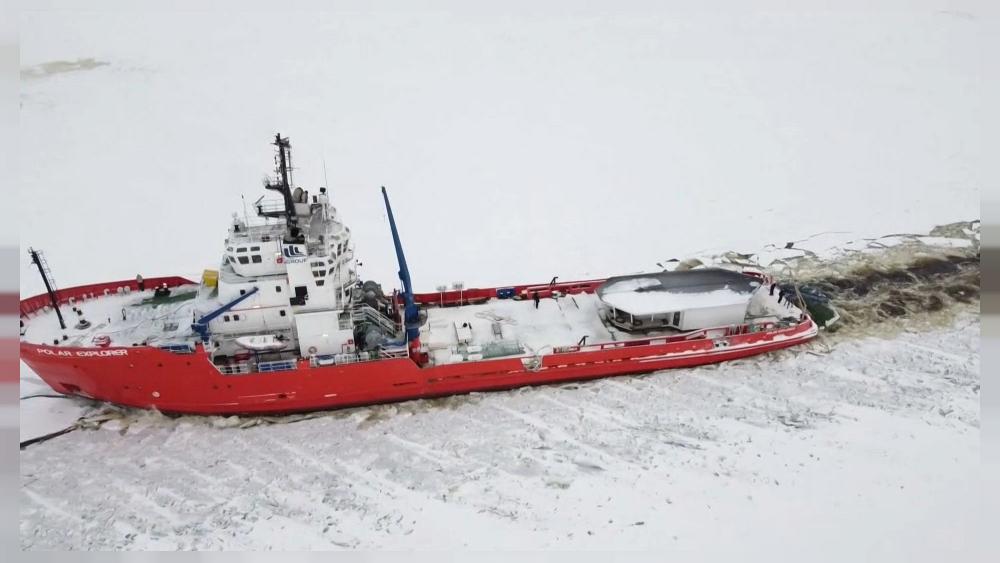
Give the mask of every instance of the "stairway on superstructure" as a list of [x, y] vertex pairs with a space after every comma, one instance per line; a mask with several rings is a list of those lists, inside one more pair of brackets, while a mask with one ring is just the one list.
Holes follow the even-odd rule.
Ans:
[[351, 311], [353, 324], [359, 326], [366, 324], [373, 324], [377, 326], [385, 332], [393, 337], [399, 337], [400, 325], [382, 313], [364, 302], [363, 297], [361, 292], [355, 292], [352, 301]]

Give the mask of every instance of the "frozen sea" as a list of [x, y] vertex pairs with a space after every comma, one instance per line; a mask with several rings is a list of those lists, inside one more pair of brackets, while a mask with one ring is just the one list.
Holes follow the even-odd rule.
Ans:
[[[44, 249], [61, 286], [163, 274], [198, 275], [218, 262], [229, 216], [257, 198], [272, 159], [268, 143], [276, 131], [292, 136], [298, 185], [327, 185], [353, 234], [364, 277], [391, 284], [397, 269], [377, 187], [388, 187], [418, 291], [462, 280], [467, 287], [655, 271], [663, 260], [751, 254], [781, 275], [805, 275], [796, 265], [805, 258], [825, 276], [860, 254], [875, 265], [924, 255], [977, 254], [978, 235], [931, 232], [932, 227], [979, 218], [980, 187], [987, 184], [984, 115], [996, 111], [981, 92], [985, 35], [974, 13], [911, 5], [901, 10], [837, 12], [663, 12], [623, 8], [612, 15], [537, 10], [519, 15], [438, 11], [240, 13], [32, 12], [22, 17], [20, 244]], [[974, 551], [983, 525], [980, 495], [980, 328], [977, 279], [971, 300], [960, 289], [918, 287], [944, 296], [944, 309], [924, 312], [912, 293], [847, 302], [848, 325], [805, 347], [719, 365], [639, 376], [280, 418], [168, 417], [62, 398], [37, 397], [21, 401], [22, 441], [85, 420], [80, 429], [21, 450], [20, 539], [21, 549], [660, 549], [725, 559], [938, 560]], [[21, 396], [48, 393], [22, 363]], [[34, 274], [21, 264], [21, 295], [42, 291]]]
[[848, 338], [721, 365], [581, 383], [380, 406], [283, 419], [198, 418], [127, 412], [94, 429], [78, 431], [26, 449], [21, 454], [21, 548], [26, 549], [166, 549], [659, 548], [742, 547], [757, 552], [809, 553], [817, 542], [846, 555], [860, 549], [875, 557], [963, 551], [977, 531], [979, 467], [979, 321], [971, 311], [944, 328], [900, 333], [892, 338]]

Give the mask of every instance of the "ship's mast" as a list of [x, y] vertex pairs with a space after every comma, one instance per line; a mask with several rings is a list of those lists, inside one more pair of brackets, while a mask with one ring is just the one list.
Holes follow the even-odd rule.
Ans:
[[277, 164], [275, 181], [265, 181], [265, 189], [277, 191], [282, 195], [284, 201], [286, 222], [289, 232], [289, 236], [294, 238], [297, 234], [297, 216], [291, 190], [291, 153], [290, 142], [287, 137], [281, 138], [280, 133], [275, 136], [274, 144], [277, 148]]
[[48, 267], [47, 262], [41, 254], [41, 252], [29, 247], [29, 254], [32, 260], [32, 263], [36, 265], [41, 276], [51, 303], [57, 315], [61, 328], [65, 331], [66, 325], [60, 310], [54, 283], [50, 278], [51, 273]]

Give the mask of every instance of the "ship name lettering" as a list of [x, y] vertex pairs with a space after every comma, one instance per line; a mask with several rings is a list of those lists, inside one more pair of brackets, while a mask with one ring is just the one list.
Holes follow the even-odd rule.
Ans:
[[76, 355], [80, 357], [99, 357], [122, 356], [128, 356], [128, 350], [124, 349], [115, 349], [113, 350], [93, 350], [77, 351]]
[[128, 349], [99, 350], [82, 350], [78, 351], [58, 350], [54, 350], [47, 348], [36, 348], [37, 353], [51, 356], [64, 357], [103, 357], [128, 356]]
[[36, 352], [40, 354], [44, 354], [52, 356], [63, 356], [65, 357], [72, 356], [72, 353], [68, 351], [61, 351], [53, 350], [46, 348], [36, 348]]

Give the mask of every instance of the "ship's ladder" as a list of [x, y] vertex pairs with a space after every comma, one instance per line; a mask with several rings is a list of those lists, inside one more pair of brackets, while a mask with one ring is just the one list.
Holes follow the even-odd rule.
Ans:
[[391, 319], [367, 304], [356, 302], [352, 308], [352, 319], [355, 325], [368, 324], [374, 324], [389, 334], [398, 335], [400, 330], [399, 325]]
[[59, 289], [50, 267], [46, 259], [42, 250], [36, 250], [35, 252], [38, 258], [38, 262], [41, 269], [45, 276], [48, 280], [51, 287], [52, 291], [58, 294]]

